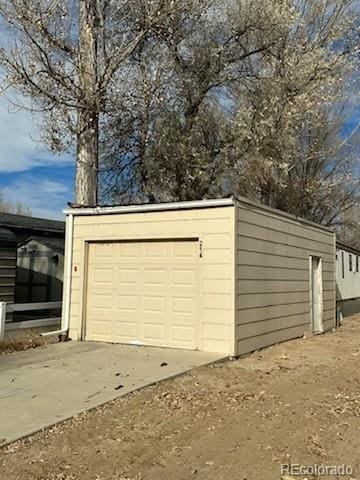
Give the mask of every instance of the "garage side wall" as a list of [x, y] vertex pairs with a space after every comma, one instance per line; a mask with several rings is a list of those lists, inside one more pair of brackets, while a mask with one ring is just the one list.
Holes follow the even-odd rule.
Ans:
[[105, 241], [169, 239], [199, 238], [200, 305], [200, 323], [201, 349], [205, 351], [219, 352], [234, 355], [235, 349], [234, 327], [235, 307], [235, 270], [234, 266], [235, 206], [141, 213], [74, 216], [74, 227], [72, 276], [70, 302], [70, 337], [74, 339], [82, 339], [82, 321], [85, 301], [83, 293], [86, 289], [86, 243], [93, 241]]
[[237, 258], [236, 281], [236, 339], [238, 355], [252, 351], [272, 344], [301, 336], [311, 328], [310, 305], [310, 279], [309, 256], [317, 256], [322, 258], [323, 308], [324, 329], [329, 330], [335, 326], [335, 243], [334, 234], [325, 230], [260, 207], [238, 203], [237, 208], [237, 227], [236, 240]]

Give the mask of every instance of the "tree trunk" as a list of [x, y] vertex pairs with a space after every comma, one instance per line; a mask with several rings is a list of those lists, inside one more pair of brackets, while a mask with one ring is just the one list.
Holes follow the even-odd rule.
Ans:
[[97, 64], [97, 4], [96, 0], [80, 0], [79, 43], [79, 83], [82, 94], [83, 108], [79, 108], [77, 122], [77, 148], [76, 171], [76, 203], [86, 206], [94, 206], [97, 202], [98, 166], [99, 108], [97, 94], [98, 79]]
[[97, 177], [98, 169], [98, 114], [90, 111], [82, 110], [78, 112], [77, 156], [76, 163], [76, 203], [85, 206], [95, 206], [97, 203], [97, 185], [98, 181]]

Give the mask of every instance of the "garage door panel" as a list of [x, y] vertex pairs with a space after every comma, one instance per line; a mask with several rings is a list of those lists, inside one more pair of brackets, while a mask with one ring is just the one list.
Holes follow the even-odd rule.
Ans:
[[192, 340], [194, 336], [194, 328], [187, 326], [173, 326], [171, 329], [171, 335], [172, 341], [177, 343], [180, 344], [191, 343]]
[[138, 312], [139, 308], [139, 299], [138, 295], [122, 294], [118, 294], [117, 297], [117, 311], [121, 313], [122, 312]]
[[167, 282], [167, 273], [166, 269], [157, 269], [151, 268], [149, 269], [145, 267], [144, 270], [144, 286], [147, 287], [157, 286], [161, 285], [165, 285]]
[[178, 259], [181, 258], [181, 259], [188, 258], [194, 258], [196, 255], [197, 242], [191, 241], [187, 241], [189, 242], [182, 242], [174, 243], [172, 244], [173, 254], [174, 258]]
[[199, 296], [198, 261], [198, 245], [196, 241], [167, 241], [113, 242], [110, 248], [99, 248], [98, 244], [90, 244], [89, 248], [86, 333], [85, 338], [90, 340], [133, 343], [194, 349], [198, 346], [198, 300]]
[[131, 259], [138, 258], [140, 255], [140, 245], [139, 243], [131, 242], [124, 242], [122, 243], [116, 243], [116, 251], [115, 258], [119, 257], [123, 259], [129, 258]]
[[145, 323], [143, 329], [144, 339], [149, 342], [150, 341], [155, 341], [159, 344], [163, 344], [165, 341], [166, 336], [165, 331], [166, 330], [165, 325], [161, 325], [157, 323]]
[[195, 286], [195, 282], [196, 272], [192, 269], [180, 269], [174, 268], [171, 273], [171, 284], [176, 287], [193, 287]]
[[143, 312], [146, 313], [158, 313], [162, 314], [166, 312], [166, 297], [164, 296], [146, 295], [148, 296], [144, 296]]
[[93, 293], [90, 297], [89, 301], [90, 305], [90, 308], [95, 309], [107, 310], [112, 311], [113, 303], [111, 294], [95, 294]]
[[90, 316], [89, 321], [90, 319], [91, 329], [91, 334], [94, 335], [108, 338], [110, 341], [111, 335], [111, 331], [112, 325], [111, 318], [107, 321], [102, 320], [98, 322], [96, 318], [91, 318]]
[[111, 269], [95, 268], [97, 267], [93, 268], [92, 273], [93, 278], [92, 279], [94, 284], [100, 284], [100, 285], [104, 283], [113, 283], [113, 269]]
[[131, 341], [131, 339], [138, 338], [139, 334], [137, 322], [128, 320], [128, 317], [124, 317], [121, 322], [116, 322], [115, 326], [114, 337], [114, 341]]
[[180, 297], [174, 297], [173, 299], [172, 297], [171, 308], [171, 312], [175, 313], [195, 315], [195, 300], [194, 298]]
[[168, 247], [168, 243], [166, 242], [151, 242], [151, 241], [144, 244], [144, 255], [146, 259], [150, 259], [154, 258], [158, 259], [159, 258], [165, 259], [163, 258], [168, 258], [168, 252], [167, 254]]
[[127, 268], [121, 267], [123, 268], [117, 268], [117, 278], [118, 284], [123, 286], [130, 285], [136, 285], [139, 281], [140, 274], [139, 269], [131, 268]]
[[94, 262], [105, 259], [109, 259], [113, 258], [114, 254], [114, 244], [110, 243], [95, 243], [97, 244], [93, 244], [92, 259], [90, 259]]

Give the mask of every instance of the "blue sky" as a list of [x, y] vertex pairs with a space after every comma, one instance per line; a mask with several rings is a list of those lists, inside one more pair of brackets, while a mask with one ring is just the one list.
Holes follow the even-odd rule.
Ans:
[[63, 218], [62, 209], [67, 206], [67, 202], [73, 200], [74, 170], [74, 161], [71, 155], [55, 155], [48, 151], [40, 142], [40, 128], [31, 114], [24, 111], [14, 112], [9, 109], [9, 104], [3, 96], [0, 100], [0, 192], [5, 199], [14, 202], [21, 202], [30, 208], [34, 216], [50, 218]]

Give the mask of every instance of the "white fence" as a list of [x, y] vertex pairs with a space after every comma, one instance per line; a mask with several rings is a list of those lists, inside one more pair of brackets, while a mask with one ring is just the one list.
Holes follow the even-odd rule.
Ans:
[[4, 339], [6, 331], [12, 331], [22, 329], [27, 329], [39, 327], [57, 326], [61, 320], [61, 317], [40, 318], [41, 319], [18, 321], [6, 320], [7, 313], [14, 312], [22, 312], [57, 309], [61, 309], [62, 301], [56, 302], [29, 303], [15, 304], [8, 304], [5, 302], [0, 302], [0, 342]]

